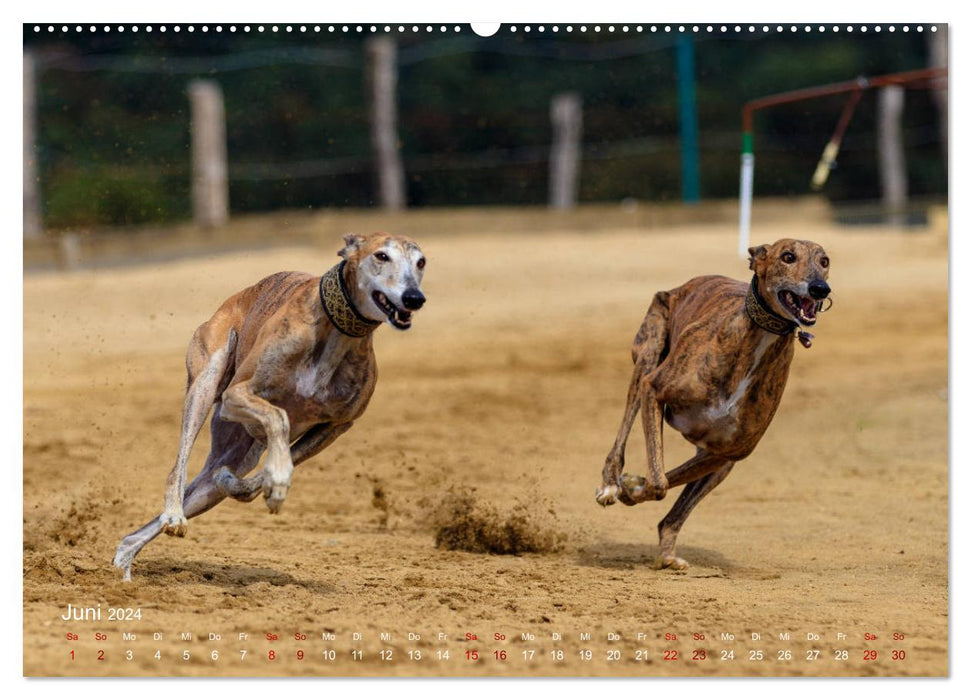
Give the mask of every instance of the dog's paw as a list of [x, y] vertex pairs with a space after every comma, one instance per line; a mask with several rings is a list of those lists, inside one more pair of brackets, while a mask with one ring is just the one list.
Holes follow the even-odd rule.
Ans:
[[263, 486], [263, 473], [259, 472], [253, 477], [242, 479], [238, 478], [229, 468], [224, 466], [216, 474], [214, 478], [215, 485], [226, 495], [236, 500], [247, 502], [254, 500], [261, 493]]
[[604, 484], [596, 491], [596, 500], [598, 504], [604, 507], [611, 505], [617, 502], [618, 496], [621, 491], [620, 487], [615, 484]]
[[276, 514], [280, 513], [289, 490], [289, 484], [276, 484], [264, 483], [263, 489], [263, 493], [268, 509], [271, 514]]
[[122, 581], [127, 582], [131, 582], [131, 567], [135, 554], [132, 548], [127, 546], [122, 541], [111, 564], [116, 567], [123, 570]]
[[626, 505], [632, 506], [645, 501], [656, 500], [662, 500], [666, 495], [667, 489], [666, 485], [650, 485], [645, 477], [626, 474], [621, 477], [621, 485], [618, 500]]
[[674, 571], [681, 571], [686, 569], [689, 567], [689, 563], [685, 559], [672, 555], [661, 555], [656, 558], [654, 565], [654, 568], [658, 570], [666, 569], [670, 569]]
[[160, 517], [160, 521], [162, 526], [162, 530], [166, 535], [180, 537], [184, 537], [187, 531], [187, 520], [182, 512], [177, 513], [163, 513]]

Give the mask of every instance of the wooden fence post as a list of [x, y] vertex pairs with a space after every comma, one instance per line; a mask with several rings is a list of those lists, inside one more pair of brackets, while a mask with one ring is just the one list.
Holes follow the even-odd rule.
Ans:
[[369, 39], [366, 46], [368, 56], [372, 145], [375, 153], [378, 178], [378, 202], [384, 209], [399, 210], [406, 206], [404, 169], [398, 145], [396, 92], [397, 85], [396, 44], [392, 38], [380, 36]]
[[553, 209], [568, 209], [575, 206], [579, 188], [582, 124], [582, 103], [580, 95], [574, 92], [557, 94], [552, 98], [550, 112], [553, 130], [553, 139], [551, 149], [549, 183], [549, 204]]
[[903, 226], [906, 222], [907, 186], [906, 165], [901, 124], [904, 105], [904, 88], [898, 85], [891, 85], [880, 89], [878, 103], [878, 160], [884, 209], [887, 215], [887, 222], [895, 226]]
[[42, 232], [42, 224], [38, 178], [36, 138], [36, 63], [32, 53], [24, 50], [23, 55], [23, 207], [23, 238], [38, 238]]
[[221, 226], [228, 220], [229, 208], [228, 175], [224, 104], [222, 90], [216, 82], [209, 80], [197, 80], [190, 83], [188, 90], [191, 104], [192, 188], [193, 212], [195, 223], [208, 228]]

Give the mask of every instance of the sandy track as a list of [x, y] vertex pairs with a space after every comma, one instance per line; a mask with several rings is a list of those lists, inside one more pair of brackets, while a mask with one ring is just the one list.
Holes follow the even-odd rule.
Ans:
[[[747, 279], [729, 226], [684, 227], [667, 231], [607, 230], [597, 234], [425, 236], [427, 305], [407, 335], [381, 328], [376, 341], [380, 378], [372, 404], [358, 425], [326, 452], [298, 468], [284, 513], [271, 518], [262, 502], [226, 503], [191, 523], [185, 540], [156, 539], [135, 562], [133, 584], [123, 585], [109, 562], [120, 537], [156, 514], [177, 443], [184, 377], [183, 352], [190, 333], [230, 293], [277, 269], [324, 270], [335, 261], [336, 239], [316, 248], [290, 248], [104, 271], [28, 275], [24, 284], [24, 536], [25, 674], [221, 674], [794, 675], [937, 675], [947, 673], [947, 249], [939, 236], [806, 225], [756, 235], [812, 237], [825, 245], [833, 260], [834, 309], [821, 318], [812, 350], [798, 349], [784, 403], [759, 448], [693, 514], [681, 536], [679, 553], [693, 564], [686, 573], [654, 572], [655, 526], [673, 501], [601, 510], [593, 501], [600, 469], [619, 423], [630, 369], [629, 343], [653, 294], [698, 274], [721, 273]], [[450, 488], [506, 511], [519, 503], [567, 537], [561, 551], [512, 557], [436, 550], [428, 512]], [[67, 604], [141, 607], [140, 621], [66, 623], [59, 619]], [[672, 467], [691, 453], [682, 440], [667, 430], [667, 461]], [[636, 429], [628, 453], [628, 470], [643, 474], [643, 440]], [[208, 444], [203, 434], [189, 470], [200, 468]], [[240, 632], [247, 633], [248, 659], [239, 660]], [[664, 661], [664, 649], [678, 649], [678, 661]], [[351, 647], [366, 650], [362, 662], [350, 658]], [[810, 648], [821, 649], [819, 661], [804, 660]], [[876, 661], [862, 658], [868, 647], [880, 650]], [[722, 649], [735, 651], [735, 661], [719, 660]], [[339, 652], [333, 663], [322, 657], [326, 647]], [[833, 657], [837, 648], [849, 649], [846, 662]], [[907, 651], [906, 660], [890, 659], [897, 647]], [[766, 660], [748, 659], [759, 648]]]

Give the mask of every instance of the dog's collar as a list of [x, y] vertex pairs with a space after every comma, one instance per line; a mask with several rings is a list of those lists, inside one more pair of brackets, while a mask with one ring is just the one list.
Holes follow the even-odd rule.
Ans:
[[319, 289], [321, 303], [328, 318], [338, 331], [348, 336], [358, 338], [366, 336], [383, 322], [365, 318], [356, 308], [347, 289], [343, 274], [346, 261], [342, 261], [327, 272], [321, 277]]
[[778, 335], [787, 335], [795, 331], [798, 326], [796, 322], [785, 318], [779, 315], [769, 307], [758, 291], [757, 276], [753, 276], [751, 284], [745, 298], [746, 311], [753, 322], [762, 329]]

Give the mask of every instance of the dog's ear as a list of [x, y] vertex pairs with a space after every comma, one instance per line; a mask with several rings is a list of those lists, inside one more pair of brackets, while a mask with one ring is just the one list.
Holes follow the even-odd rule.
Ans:
[[361, 234], [345, 234], [343, 238], [345, 245], [342, 249], [338, 251], [338, 255], [346, 260], [363, 245], [365, 238]]
[[756, 262], [757, 260], [761, 260], [766, 257], [768, 248], [766, 245], [761, 245], [752, 247], [748, 248], [749, 257], [749, 269], [754, 271]]

